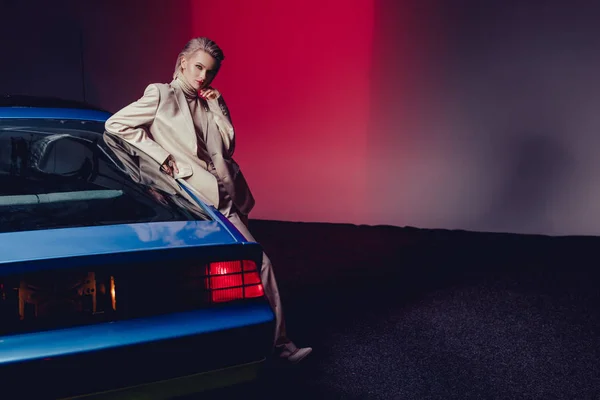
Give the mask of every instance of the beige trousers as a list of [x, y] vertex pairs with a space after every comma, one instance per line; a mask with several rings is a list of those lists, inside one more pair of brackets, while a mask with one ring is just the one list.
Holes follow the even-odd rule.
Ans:
[[[266, 297], [275, 315], [276, 323], [274, 335], [274, 346], [280, 350], [285, 350], [294, 351], [297, 347], [287, 337], [285, 322], [278, 288], [272, 264], [267, 254], [263, 252], [261, 274], [261, 279]], [[240, 232], [248, 241], [256, 242], [249, 230], [247, 225], [248, 221], [247, 216], [240, 215], [233, 204], [229, 195], [222, 184], [211, 162], [208, 169], [217, 179], [219, 183], [219, 195], [220, 201], [218, 209]]]

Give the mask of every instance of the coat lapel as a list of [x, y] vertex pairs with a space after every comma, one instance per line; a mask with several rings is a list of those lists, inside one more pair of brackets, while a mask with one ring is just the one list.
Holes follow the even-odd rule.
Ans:
[[173, 89], [175, 94], [175, 98], [184, 121], [189, 133], [195, 138], [196, 137], [194, 123], [184, 94], [182, 90], [174, 87]]
[[[214, 160], [214, 158], [222, 154], [222, 140], [220, 134], [217, 129], [216, 125], [213, 121], [215, 117], [213, 113], [208, 110], [208, 106], [205, 102], [201, 100], [199, 106], [203, 109], [197, 111], [205, 113], [202, 120], [204, 140], [210, 157]], [[175, 94], [175, 98], [188, 131], [193, 136], [195, 143], [197, 138], [194, 123], [185, 95], [181, 89], [174, 84], [172, 88]]]
[[222, 155], [222, 140], [219, 132], [218, 132], [216, 124], [214, 122], [214, 114], [209, 111], [205, 111], [206, 116], [205, 139], [207, 149], [214, 162], [216, 156]]
[[206, 143], [208, 139], [208, 131], [210, 124], [210, 117], [206, 100], [202, 99], [199, 99], [199, 105], [198, 112], [201, 113], [200, 122], [204, 142]]

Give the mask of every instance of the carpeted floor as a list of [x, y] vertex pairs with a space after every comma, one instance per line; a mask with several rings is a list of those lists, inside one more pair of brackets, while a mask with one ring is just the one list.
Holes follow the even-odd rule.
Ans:
[[314, 354], [299, 366], [287, 367], [272, 363], [255, 392], [237, 389], [237, 394], [299, 399], [371, 398], [376, 399], [600, 399], [600, 306], [599, 275], [600, 238], [561, 238], [423, 230], [404, 228], [292, 223], [251, 220], [251, 229], [273, 260], [279, 280], [291, 337], [300, 344], [314, 346]]

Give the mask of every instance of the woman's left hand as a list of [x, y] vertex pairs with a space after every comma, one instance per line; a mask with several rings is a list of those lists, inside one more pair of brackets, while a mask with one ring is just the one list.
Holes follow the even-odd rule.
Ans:
[[220, 94], [218, 90], [211, 87], [206, 87], [208, 88], [202, 89], [199, 91], [199, 95], [203, 98], [209, 100], [214, 100], [219, 98]]

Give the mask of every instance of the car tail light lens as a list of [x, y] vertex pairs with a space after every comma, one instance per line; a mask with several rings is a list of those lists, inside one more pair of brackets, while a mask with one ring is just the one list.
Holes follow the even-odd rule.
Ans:
[[217, 303], [252, 298], [260, 297], [264, 295], [264, 290], [262, 285], [257, 267], [255, 262], [250, 260], [245, 260], [241, 261], [233, 261], [215, 262], [211, 263], [206, 266], [206, 287], [210, 293], [210, 298], [212, 302]]
[[243, 288], [235, 288], [233, 289], [226, 289], [216, 290], [211, 292], [211, 301], [216, 303], [232, 301], [236, 300], [243, 299]]

